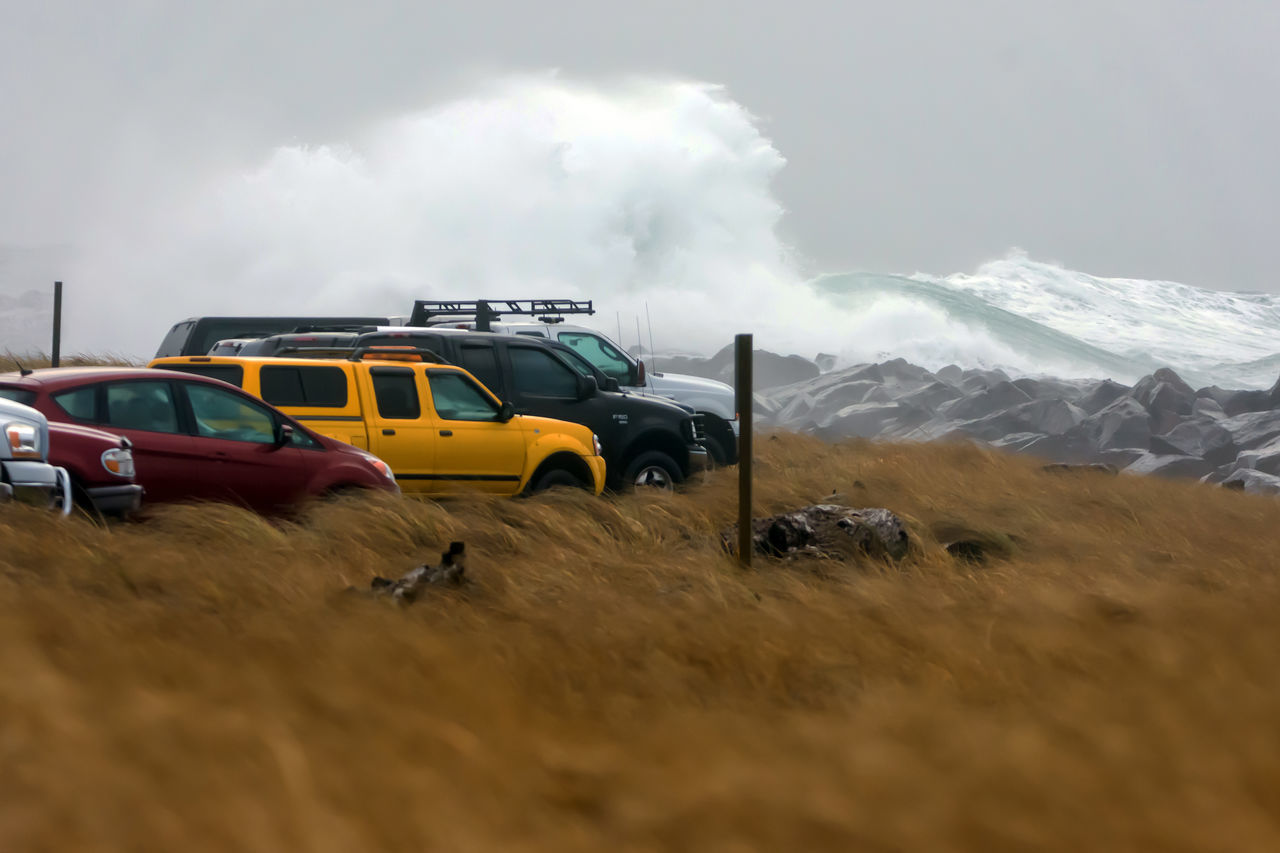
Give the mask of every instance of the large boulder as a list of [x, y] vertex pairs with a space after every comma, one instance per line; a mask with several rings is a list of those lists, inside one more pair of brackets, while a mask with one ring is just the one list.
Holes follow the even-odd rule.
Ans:
[[1081, 425], [1058, 435], [1046, 435], [1026, 443], [1020, 448], [1020, 452], [1048, 461], [1078, 464], [1099, 461], [1100, 452], [1095, 441]]
[[865, 403], [848, 406], [819, 422], [818, 435], [829, 438], [861, 437], [868, 438], [877, 436], [889, 426], [921, 424], [930, 418], [930, 413], [916, 407], [895, 402], [887, 403]]
[[1010, 377], [1004, 371], [997, 368], [988, 370], [978, 369], [970, 369], [962, 371], [962, 379], [957, 383], [961, 389], [967, 393], [971, 393], [989, 388], [997, 384], [1010, 382]]
[[1242, 451], [1235, 457], [1233, 468], [1236, 470], [1253, 469], [1267, 474], [1280, 476], [1280, 437], [1259, 447]]
[[939, 407], [945, 403], [958, 399], [962, 396], [962, 392], [954, 386], [945, 382], [935, 381], [909, 392], [898, 397], [898, 401], [930, 410], [936, 412]]
[[1236, 445], [1243, 449], [1250, 449], [1262, 446], [1280, 435], [1280, 411], [1260, 411], [1237, 414], [1217, 423], [1231, 433]]
[[942, 381], [952, 384], [956, 384], [964, 380], [964, 371], [958, 365], [950, 364], [934, 372], [935, 377]]
[[952, 402], [941, 405], [938, 409], [939, 414], [955, 420], [970, 420], [983, 417], [1031, 401], [1028, 395], [1008, 381], [997, 381], [991, 385]]
[[1235, 458], [1238, 451], [1231, 433], [1211, 418], [1188, 419], [1163, 435], [1152, 437], [1149, 447], [1153, 453], [1166, 454], [1176, 454], [1200, 457], [1215, 466], [1224, 464]]
[[1151, 438], [1150, 417], [1145, 407], [1133, 397], [1125, 396], [1116, 400], [1096, 413], [1084, 419], [1080, 425], [1096, 448], [1103, 450], [1115, 448], [1134, 448], [1147, 449]]
[[1201, 458], [1184, 455], [1169, 455], [1153, 453], [1146, 453], [1134, 460], [1124, 469], [1125, 473], [1152, 475], [1175, 478], [1201, 478], [1211, 473], [1215, 466]]
[[1095, 414], [1118, 399], [1129, 395], [1130, 388], [1107, 378], [1086, 391], [1083, 395], [1076, 399], [1075, 404], [1090, 415]]
[[878, 368], [886, 383], [913, 385], [924, 385], [936, 380], [935, 376], [927, 370], [912, 364], [901, 358], [896, 358], [879, 364]]
[[1215, 399], [1208, 397], [1198, 397], [1192, 407], [1192, 413], [1193, 417], [1207, 417], [1218, 420], [1228, 417], [1221, 404]]
[[1280, 495], [1280, 476], [1265, 473], [1250, 469], [1241, 469], [1231, 474], [1221, 482], [1222, 487], [1246, 492], [1251, 494]]
[[1047, 434], [1061, 434], [1081, 423], [1088, 416], [1083, 410], [1062, 399], [1038, 399], [1014, 407], [1008, 411], [1030, 424], [1033, 430]]

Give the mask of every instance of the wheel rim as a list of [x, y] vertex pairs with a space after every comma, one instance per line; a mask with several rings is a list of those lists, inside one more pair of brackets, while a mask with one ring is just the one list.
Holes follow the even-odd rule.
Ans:
[[668, 491], [672, 490], [674, 485], [671, 476], [663, 467], [656, 465], [651, 465], [643, 468], [638, 472], [635, 478], [635, 487], [653, 487]]

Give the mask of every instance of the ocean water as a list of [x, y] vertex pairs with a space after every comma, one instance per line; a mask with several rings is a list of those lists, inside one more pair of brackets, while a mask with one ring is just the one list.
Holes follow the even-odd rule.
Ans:
[[[778, 235], [784, 211], [771, 186], [786, 162], [758, 119], [720, 87], [697, 82], [643, 78], [603, 85], [536, 75], [502, 79], [465, 95], [384, 119], [340, 139], [291, 142], [263, 152], [258, 161], [190, 179], [113, 216], [77, 240], [65, 324], [68, 348], [149, 355], [173, 321], [206, 314], [408, 313], [414, 298], [592, 298], [601, 312], [585, 321], [630, 344], [654, 342], [658, 350], [712, 353], [748, 330], [765, 349], [808, 356], [829, 352], [846, 364], [901, 356], [924, 366], [998, 366], [1017, 373], [1132, 380], [1168, 364], [1194, 383], [1268, 387], [1280, 372], [1280, 297], [1206, 290], [1169, 282], [1101, 278], [1011, 253], [967, 274], [814, 273], [804, 270]], [[40, 325], [12, 316], [8, 334]]]
[[[890, 344], [882, 351], [855, 344], [839, 352], [844, 360], [879, 360], [885, 355], [900, 356], [932, 368], [951, 361], [966, 366], [1002, 367], [1017, 373], [1106, 378], [1129, 382], [1162, 366], [1171, 367], [1193, 384], [1218, 384], [1228, 387], [1270, 387], [1280, 374], [1280, 295], [1210, 290], [1173, 282], [1099, 277], [1028, 258], [1023, 252], [1011, 252], [1007, 257], [985, 264], [973, 273], [944, 276], [855, 273], [824, 275], [806, 283], [843, 315], [846, 327], [875, 326], [877, 347], [887, 337]], [[882, 329], [886, 312], [896, 318], [889, 330]]]

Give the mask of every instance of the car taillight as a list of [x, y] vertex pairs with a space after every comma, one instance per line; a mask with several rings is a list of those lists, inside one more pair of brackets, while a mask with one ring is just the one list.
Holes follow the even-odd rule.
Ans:
[[11, 457], [16, 459], [23, 458], [42, 458], [39, 440], [39, 433], [34, 425], [23, 423], [8, 423], [4, 429]]
[[370, 458], [369, 461], [372, 466], [380, 473], [389, 479], [394, 480], [394, 475], [389, 465], [380, 459], [374, 458]]
[[130, 450], [125, 448], [113, 448], [103, 452], [101, 459], [104, 468], [111, 474], [125, 478], [133, 478], [136, 473], [133, 456]]

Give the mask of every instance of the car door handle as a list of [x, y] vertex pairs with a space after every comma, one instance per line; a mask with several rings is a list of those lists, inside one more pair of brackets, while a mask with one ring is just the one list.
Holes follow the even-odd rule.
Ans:
[[391, 436], [396, 434], [396, 429], [382, 429], [382, 435], [387, 436]]
[[440, 436], [448, 437], [453, 435], [452, 430], [446, 429], [442, 429], [438, 432]]

